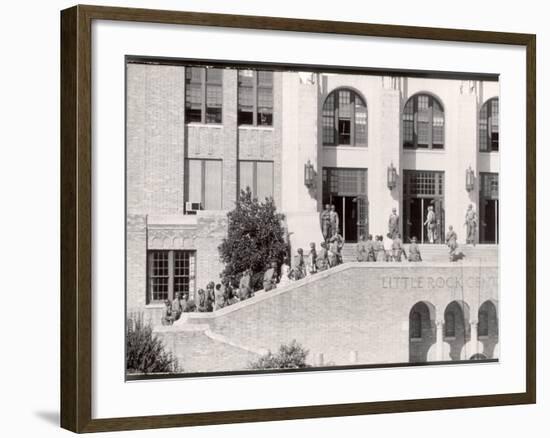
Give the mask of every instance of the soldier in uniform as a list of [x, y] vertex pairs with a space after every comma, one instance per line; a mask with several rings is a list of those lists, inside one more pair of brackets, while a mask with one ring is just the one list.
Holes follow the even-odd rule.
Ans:
[[330, 238], [339, 232], [339, 216], [335, 209], [335, 207], [333, 203], [330, 207], [330, 211], [329, 215], [330, 219]]
[[429, 243], [433, 243], [435, 242], [436, 220], [435, 214], [433, 206], [428, 206], [428, 211], [426, 220], [423, 225], [427, 227], [427, 232]]
[[211, 304], [208, 303], [204, 289], [200, 288], [198, 292], [199, 299], [197, 309], [198, 312], [208, 312], [212, 311]]
[[324, 209], [321, 213], [320, 216], [321, 228], [323, 237], [326, 242], [330, 237], [332, 235], [331, 230], [331, 225], [330, 208], [329, 204], [326, 204]]
[[476, 234], [477, 228], [477, 213], [473, 209], [472, 204], [469, 204], [465, 217], [465, 224], [467, 228], [467, 237], [466, 242], [475, 245]]
[[269, 291], [276, 288], [278, 280], [277, 267], [277, 262], [272, 260], [270, 268], [268, 268], [264, 274], [263, 283], [264, 291]]
[[446, 235], [446, 240], [445, 238], [446, 243], [449, 248], [449, 255], [450, 261], [455, 261], [455, 257], [457, 248], [458, 248], [457, 239], [457, 235], [452, 226], [449, 226], [448, 231]]
[[408, 258], [410, 262], [417, 262], [422, 261], [421, 254], [418, 246], [416, 237], [412, 236], [411, 243], [409, 247], [409, 258]]
[[329, 247], [329, 253], [328, 255], [330, 267], [332, 267], [342, 263], [342, 257], [341, 252], [344, 243], [343, 238], [337, 231], [337, 228], [333, 230], [333, 234], [330, 240]]
[[321, 242], [320, 247], [321, 245], [321, 248], [317, 254], [316, 263], [317, 267], [317, 271], [320, 272], [328, 269], [328, 259], [327, 246], [325, 242]]
[[316, 261], [317, 257], [317, 253], [316, 246], [314, 242], [310, 242], [310, 250], [308, 256], [307, 265], [308, 273], [311, 274], [315, 274], [317, 271]]
[[184, 310], [185, 304], [184, 295], [181, 291], [172, 302], [172, 313], [174, 317], [175, 320], [179, 319], [179, 318]]
[[394, 238], [392, 244], [392, 255], [393, 261], [396, 261], [401, 262], [401, 258], [403, 254], [404, 254], [406, 258], [406, 255], [402, 245], [401, 234], [397, 233]]
[[214, 293], [215, 284], [212, 280], [207, 284], [206, 289], [206, 299], [209, 304], [210, 302], [210, 306], [213, 307], [215, 300], [215, 291]]
[[388, 231], [391, 239], [394, 239], [397, 234], [398, 234], [399, 230], [399, 217], [396, 212], [396, 208], [392, 208], [392, 212], [390, 215], [388, 222]]

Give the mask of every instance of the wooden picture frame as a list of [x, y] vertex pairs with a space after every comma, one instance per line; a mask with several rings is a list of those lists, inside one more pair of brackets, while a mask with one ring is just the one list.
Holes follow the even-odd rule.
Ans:
[[[508, 405], [535, 403], [536, 399], [536, 102], [536, 36], [528, 34], [479, 31], [266, 17], [89, 6], [79, 5], [61, 12], [61, 337], [61, 427], [76, 432], [91, 432], [298, 419]], [[518, 393], [340, 404], [167, 415], [92, 419], [92, 254], [92, 158], [91, 154], [92, 112], [91, 74], [92, 68], [92, 24], [93, 20], [106, 20], [254, 29], [443, 41], [485, 43], [523, 46], [526, 50], [526, 137], [527, 153], [526, 230], [525, 242], [526, 258], [526, 392]]]

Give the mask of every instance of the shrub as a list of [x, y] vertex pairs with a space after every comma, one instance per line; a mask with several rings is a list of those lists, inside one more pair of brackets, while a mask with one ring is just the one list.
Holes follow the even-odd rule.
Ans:
[[225, 265], [221, 280], [237, 285], [241, 275], [247, 268], [253, 269], [252, 288], [257, 291], [262, 288], [261, 274], [268, 268], [271, 261], [275, 260], [280, 267], [288, 250], [285, 240], [285, 231], [282, 224], [285, 215], [276, 212], [276, 207], [271, 197], [261, 201], [253, 197], [249, 187], [245, 190], [241, 190], [239, 197], [233, 210], [228, 213], [228, 231], [219, 248], [220, 258]]
[[249, 368], [258, 370], [275, 369], [294, 369], [311, 367], [305, 362], [309, 352], [303, 348], [300, 344], [294, 340], [289, 344], [280, 346], [278, 352], [274, 354], [270, 351], [261, 357], [256, 361], [249, 364]]
[[175, 357], [170, 352], [166, 352], [163, 343], [158, 337], [153, 335], [152, 329], [149, 324], [144, 324], [141, 317], [133, 317], [128, 319], [127, 323], [126, 340], [126, 368], [128, 373], [142, 373], [146, 374], [166, 372], [175, 372], [180, 371]]

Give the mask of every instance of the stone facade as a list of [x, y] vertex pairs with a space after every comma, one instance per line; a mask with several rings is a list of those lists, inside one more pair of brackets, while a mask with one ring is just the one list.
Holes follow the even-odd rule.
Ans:
[[[127, 143], [126, 147], [127, 203], [127, 307], [129, 312], [145, 313], [150, 320], [158, 323], [163, 304], [147, 303], [147, 252], [153, 250], [187, 250], [193, 254], [192, 295], [210, 281], [217, 281], [222, 270], [217, 249], [226, 231], [226, 213], [233, 207], [239, 188], [238, 173], [239, 159], [273, 162], [273, 198], [280, 211], [286, 215], [292, 250], [322, 240], [319, 217], [323, 201], [323, 168], [367, 169], [368, 224], [371, 234], [384, 234], [387, 229], [387, 218], [393, 207], [401, 216], [403, 203], [403, 175], [406, 170], [443, 171], [445, 176], [445, 225], [454, 225], [461, 243], [465, 240], [464, 213], [468, 203], [479, 208], [479, 173], [484, 172], [498, 173], [498, 152], [478, 153], [477, 123], [480, 108], [489, 98], [498, 97], [498, 82], [471, 81], [356, 75], [273, 72], [273, 126], [238, 126], [238, 72], [234, 69], [223, 69], [222, 124], [185, 123], [186, 66], [127, 63]], [[360, 146], [323, 146], [323, 106], [328, 95], [339, 88], [351, 89], [363, 98], [367, 107], [367, 145]], [[445, 114], [445, 147], [441, 150], [403, 150], [402, 114], [405, 103], [416, 93], [426, 93], [437, 97], [442, 104]], [[195, 215], [186, 214], [186, 159], [220, 160], [221, 166], [221, 209], [200, 211]], [[470, 166], [476, 174], [475, 189], [469, 192], [464, 189], [464, 172]], [[317, 174], [313, 186], [304, 186], [304, 164], [309, 161]], [[387, 186], [387, 168], [391, 163], [397, 168], [398, 185], [390, 191]]]

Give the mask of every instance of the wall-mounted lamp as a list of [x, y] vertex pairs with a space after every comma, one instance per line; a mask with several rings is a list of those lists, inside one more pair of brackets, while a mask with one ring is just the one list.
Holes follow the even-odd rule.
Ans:
[[304, 163], [304, 183], [306, 187], [310, 188], [314, 186], [315, 182], [315, 171], [312, 163], [311, 163], [309, 159], [305, 165]]
[[466, 171], [465, 178], [465, 187], [468, 192], [472, 191], [474, 189], [475, 183], [475, 176], [474, 172], [471, 167], [470, 165], [469, 167]]
[[387, 169], [387, 185], [390, 190], [392, 190], [396, 187], [397, 183], [397, 171], [392, 162], [388, 168]]

